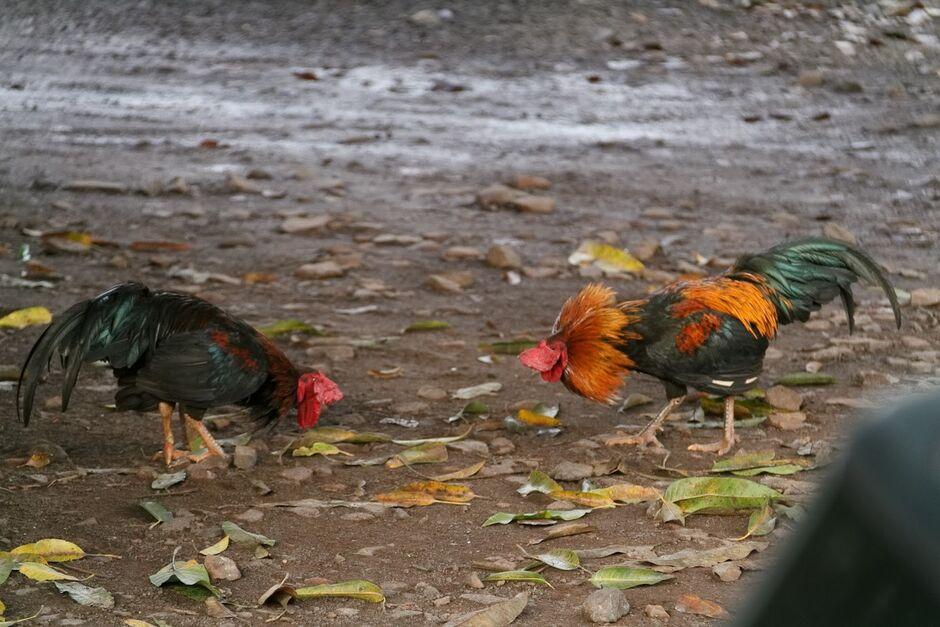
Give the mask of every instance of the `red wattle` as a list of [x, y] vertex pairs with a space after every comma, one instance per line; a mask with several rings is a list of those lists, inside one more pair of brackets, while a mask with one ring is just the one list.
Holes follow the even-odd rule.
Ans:
[[315, 397], [301, 402], [297, 409], [297, 413], [298, 425], [303, 429], [308, 429], [314, 427], [318, 422], [321, 410], [321, 404]]

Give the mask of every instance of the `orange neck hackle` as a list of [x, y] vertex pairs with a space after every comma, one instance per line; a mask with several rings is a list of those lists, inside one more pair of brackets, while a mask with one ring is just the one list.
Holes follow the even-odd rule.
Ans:
[[600, 284], [590, 284], [565, 303], [555, 323], [551, 339], [559, 340], [565, 344], [568, 360], [562, 380], [571, 391], [595, 401], [610, 404], [617, 400], [617, 393], [625, 376], [634, 364], [628, 356], [621, 350], [627, 341], [638, 339], [639, 335], [628, 330], [628, 326], [638, 318], [632, 314], [633, 308], [626, 303], [617, 304], [613, 289]]

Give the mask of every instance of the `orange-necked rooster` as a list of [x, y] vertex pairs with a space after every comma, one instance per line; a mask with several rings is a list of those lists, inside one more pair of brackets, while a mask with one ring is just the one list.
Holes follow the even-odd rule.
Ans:
[[[28, 426], [37, 386], [57, 351], [63, 366], [62, 408], [65, 412], [82, 363], [106, 361], [117, 378], [116, 406], [118, 410], [161, 411], [164, 434], [163, 458], [168, 467], [174, 459], [185, 456], [195, 461], [211, 455], [224, 456], [224, 452], [200, 420], [208, 408], [235, 403], [248, 407], [254, 420], [274, 421], [296, 408], [300, 428], [314, 427], [323, 407], [343, 399], [339, 387], [320, 372], [301, 373], [280, 349], [251, 326], [202, 299], [181, 293], [152, 291], [140, 283], [126, 282], [70, 307], [44, 331], [31, 350], [22, 371], [17, 392], [17, 411]], [[200, 434], [207, 449], [202, 455], [191, 455], [175, 450], [171, 419], [176, 405], [185, 431]]]
[[613, 404], [624, 377], [632, 370], [654, 376], [664, 383], [668, 403], [650, 424], [637, 435], [618, 439], [614, 443], [662, 447], [656, 435], [663, 420], [684, 401], [689, 387], [724, 397], [725, 428], [723, 438], [716, 443], [691, 445], [688, 449], [726, 454], [734, 445], [734, 396], [756, 386], [769, 341], [775, 337], [779, 325], [808, 320], [810, 314], [840, 295], [848, 316], [849, 332], [853, 332], [855, 303], [850, 285], [860, 278], [885, 290], [899, 328], [901, 321], [896, 293], [879, 266], [865, 253], [842, 242], [813, 238], [778, 245], [763, 253], [743, 256], [721, 276], [672, 283], [643, 299], [616, 303], [613, 290], [593, 283], [565, 303], [548, 338], [519, 356], [523, 364], [539, 372], [543, 381], [564, 383], [570, 391], [598, 402]]

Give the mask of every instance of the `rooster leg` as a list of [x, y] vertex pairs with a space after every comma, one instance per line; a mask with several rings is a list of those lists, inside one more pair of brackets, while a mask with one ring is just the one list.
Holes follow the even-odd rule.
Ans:
[[174, 409], [174, 404], [160, 402], [159, 406], [159, 410], [161, 414], [164, 437], [164, 444], [162, 450], [154, 455], [154, 460], [158, 459], [162, 457], [167, 467], [171, 466], [173, 461], [184, 456], [184, 453], [175, 449], [175, 443], [172, 428], [172, 416]]
[[208, 450], [198, 455], [188, 455], [189, 459], [194, 462], [200, 462], [211, 456], [216, 456], [226, 458], [224, 451], [211, 434], [201, 420], [196, 420], [187, 415], [185, 417], [187, 425], [190, 429], [201, 437], [207, 449]]
[[713, 452], [720, 456], [729, 452], [739, 440], [734, 431], [734, 396], [729, 396], [724, 398], [725, 406], [725, 421], [723, 438], [719, 441], [707, 444], [695, 444], [688, 447], [689, 451], [709, 452]]
[[668, 417], [675, 408], [682, 404], [687, 395], [683, 395], [671, 399], [656, 417], [639, 434], [632, 436], [624, 436], [607, 439], [606, 444], [610, 446], [623, 444], [632, 445], [636, 445], [642, 448], [646, 448], [651, 446], [661, 449], [665, 448], [659, 441], [656, 435], [661, 426], [662, 422]]

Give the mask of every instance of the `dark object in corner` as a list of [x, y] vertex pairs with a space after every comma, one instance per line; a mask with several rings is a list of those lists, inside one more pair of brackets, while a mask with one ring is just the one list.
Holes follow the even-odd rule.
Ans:
[[812, 626], [935, 626], [940, 620], [940, 393], [904, 404], [901, 408], [863, 428], [854, 440], [841, 471], [834, 476], [772, 573], [739, 614], [737, 627]]

